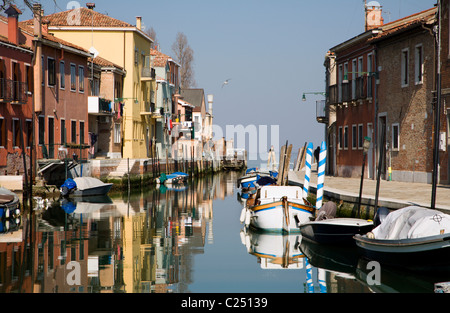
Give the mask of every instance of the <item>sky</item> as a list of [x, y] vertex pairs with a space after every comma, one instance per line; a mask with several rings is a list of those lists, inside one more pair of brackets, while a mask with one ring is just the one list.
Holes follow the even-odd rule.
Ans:
[[[324, 98], [319, 95], [307, 95], [307, 101], [302, 102], [302, 93], [325, 92], [325, 69], [323, 65], [326, 52], [333, 46], [364, 32], [364, 0], [317, 0], [313, 1], [297, 0], [173, 0], [169, 1], [117, 0], [78, 1], [82, 7], [88, 2], [96, 2], [95, 10], [99, 12], [135, 25], [137, 16], [142, 16], [143, 25], [148, 28], [153, 27], [162, 52], [172, 56], [171, 47], [178, 32], [184, 32], [194, 53], [195, 87], [204, 89], [206, 94], [214, 94], [213, 114], [214, 124], [218, 125], [227, 139], [233, 137], [236, 126], [241, 125], [250, 132], [245, 139], [246, 147], [254, 152], [267, 150], [272, 143], [279, 147], [287, 141], [293, 145], [293, 151], [297, 151], [307, 141], [318, 147], [324, 139], [326, 125], [316, 122], [316, 101]], [[385, 23], [431, 8], [438, 0], [378, 0], [383, 8], [383, 15]], [[70, 1], [41, 0], [46, 15], [65, 10]], [[31, 13], [17, 0], [24, 13], [22, 19], [31, 18]], [[251, 133], [251, 129], [258, 129], [257, 138]], [[229, 84], [222, 88], [222, 83], [230, 78]], [[231, 125], [230, 131], [226, 132], [226, 125]], [[261, 142], [255, 147], [255, 140]]]

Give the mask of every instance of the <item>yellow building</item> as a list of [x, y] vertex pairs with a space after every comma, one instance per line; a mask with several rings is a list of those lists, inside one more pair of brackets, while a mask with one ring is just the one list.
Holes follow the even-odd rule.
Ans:
[[151, 105], [151, 95], [156, 91], [155, 72], [151, 67], [150, 50], [153, 40], [141, 30], [141, 17], [136, 17], [136, 26], [97, 12], [92, 8], [85, 8], [81, 7], [66, 11], [44, 16], [43, 20], [48, 22], [48, 31], [57, 37], [81, 46], [89, 51], [122, 67], [127, 72], [123, 84], [123, 97], [114, 100], [123, 104], [122, 145], [122, 158], [140, 159], [149, 157], [151, 138], [154, 136], [150, 117]]

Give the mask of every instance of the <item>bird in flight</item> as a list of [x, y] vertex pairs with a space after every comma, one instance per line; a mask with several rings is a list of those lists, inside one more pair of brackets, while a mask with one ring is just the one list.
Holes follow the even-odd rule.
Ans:
[[228, 80], [224, 81], [223, 85], [222, 83], [222, 89], [225, 85], [229, 85], [228, 84], [231, 79], [226, 79]]

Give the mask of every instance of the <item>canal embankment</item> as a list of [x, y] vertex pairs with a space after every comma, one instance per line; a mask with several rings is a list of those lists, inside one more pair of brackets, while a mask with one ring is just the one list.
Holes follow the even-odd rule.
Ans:
[[[381, 180], [380, 185], [378, 203], [378, 207], [385, 207], [393, 210], [413, 205], [429, 208], [431, 204], [432, 185], [423, 183], [414, 183], [391, 181]], [[341, 202], [349, 204], [353, 207], [358, 204], [361, 178], [353, 178], [326, 176], [324, 186], [324, 198], [340, 203]], [[361, 201], [361, 206], [369, 208], [374, 206], [375, 202], [376, 188], [376, 180], [370, 179], [364, 179]], [[446, 213], [450, 213], [450, 191], [448, 186], [442, 185], [438, 185], [436, 192], [436, 209]], [[289, 171], [289, 184], [300, 186], [304, 184], [305, 171]], [[316, 194], [317, 190], [317, 171], [313, 169], [310, 179], [310, 193]]]

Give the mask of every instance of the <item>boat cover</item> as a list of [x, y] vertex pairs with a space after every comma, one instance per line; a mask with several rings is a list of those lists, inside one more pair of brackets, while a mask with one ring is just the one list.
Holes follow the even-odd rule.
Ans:
[[325, 203], [320, 209], [315, 220], [318, 221], [324, 220], [327, 219], [332, 219], [336, 217], [337, 207], [335, 203], [331, 201], [329, 201]]
[[90, 177], [76, 177], [78, 178], [74, 178], [74, 180], [76, 184], [78, 190], [83, 190], [99, 187], [106, 185], [102, 181], [96, 178]]
[[386, 240], [391, 240], [410, 239], [440, 235], [446, 233], [450, 233], [450, 215], [438, 211], [415, 206], [410, 206], [395, 211], [387, 215], [384, 221], [379, 226], [372, 230], [375, 239]]

